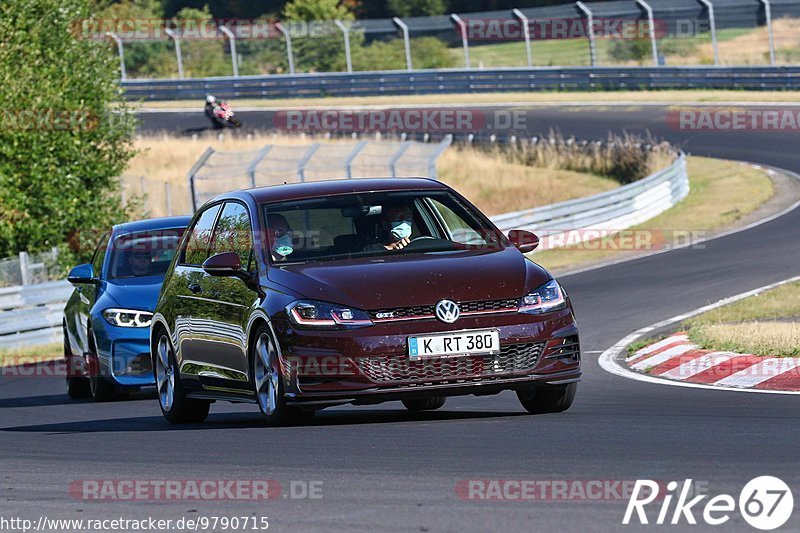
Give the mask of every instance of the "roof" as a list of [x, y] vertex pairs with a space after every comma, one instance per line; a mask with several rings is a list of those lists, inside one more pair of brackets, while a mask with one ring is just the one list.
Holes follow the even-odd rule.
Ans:
[[[278, 185], [245, 190], [259, 203], [268, 203], [315, 198], [323, 196], [359, 193], [411, 190], [437, 190], [448, 189], [445, 184], [429, 178], [364, 178], [360, 179], [340, 179]], [[217, 199], [231, 197], [228, 195], [220, 195]]]
[[188, 225], [191, 220], [191, 216], [175, 216], [171, 217], [155, 218], [129, 222], [115, 225], [113, 229], [115, 234], [128, 233], [133, 232], [176, 228], [189, 226]]

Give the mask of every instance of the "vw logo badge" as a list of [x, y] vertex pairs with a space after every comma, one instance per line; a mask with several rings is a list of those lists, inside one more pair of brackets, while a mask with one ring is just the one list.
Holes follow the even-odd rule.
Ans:
[[458, 304], [450, 300], [440, 300], [435, 307], [435, 313], [437, 318], [444, 323], [454, 323], [460, 317], [460, 310]]

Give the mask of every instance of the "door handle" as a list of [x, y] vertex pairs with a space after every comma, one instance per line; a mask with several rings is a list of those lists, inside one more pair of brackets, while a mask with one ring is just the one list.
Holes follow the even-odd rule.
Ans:
[[197, 294], [201, 292], [202, 292], [202, 287], [198, 284], [197, 283], [189, 285], [189, 289], [193, 294]]

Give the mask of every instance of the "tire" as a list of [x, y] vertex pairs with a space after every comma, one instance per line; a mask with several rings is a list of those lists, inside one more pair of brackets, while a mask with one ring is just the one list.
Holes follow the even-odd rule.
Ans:
[[112, 382], [105, 377], [101, 375], [99, 360], [97, 354], [95, 339], [91, 328], [87, 334], [88, 341], [89, 377], [88, 379], [90, 394], [94, 401], [99, 402], [107, 402], [116, 400], [118, 397], [116, 387]]
[[168, 335], [162, 330], [157, 337], [158, 341], [153, 352], [154, 359], [153, 366], [154, 376], [156, 381], [159, 403], [164, 418], [172, 424], [195, 423], [201, 423], [207, 418], [210, 408], [210, 401], [187, 398], [185, 390], [181, 382], [176, 363], [175, 355]]
[[285, 425], [300, 424], [310, 422], [315, 416], [315, 410], [287, 405], [285, 395], [279, 358], [279, 353], [269, 327], [261, 324], [254, 335], [255, 342], [251, 349], [251, 373], [256, 401], [263, 420], [270, 425]]
[[64, 327], [64, 355], [66, 362], [67, 373], [66, 380], [67, 394], [70, 399], [87, 399], [92, 397], [89, 380], [85, 377], [74, 375], [73, 358], [67, 335], [66, 327]]
[[517, 395], [520, 402], [527, 411], [532, 414], [558, 413], [563, 412], [570, 408], [575, 398], [577, 389], [577, 382], [555, 387], [538, 388], [534, 390], [517, 391]]
[[444, 406], [446, 401], [446, 397], [430, 397], [432, 398], [418, 399], [402, 400], [403, 405], [411, 412], [415, 413], [425, 411], [430, 411], [438, 409]]

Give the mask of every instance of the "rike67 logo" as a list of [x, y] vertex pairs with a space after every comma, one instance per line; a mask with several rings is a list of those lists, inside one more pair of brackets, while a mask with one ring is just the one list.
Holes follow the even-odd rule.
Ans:
[[757, 529], [766, 531], [773, 530], [785, 524], [793, 513], [793, 495], [788, 485], [778, 478], [770, 476], [760, 476], [749, 481], [741, 491], [737, 501], [732, 495], [722, 494], [710, 498], [704, 494], [695, 496], [691, 479], [686, 479], [682, 485], [675, 481], [667, 482], [665, 494], [660, 492], [664, 485], [651, 480], [636, 480], [622, 523], [627, 525], [632, 523], [646, 525], [652, 522], [645, 509], [650, 504], [656, 502], [649, 510], [659, 509], [657, 517], [653, 523], [659, 525], [698, 524], [697, 514], [705, 524], [716, 526], [726, 524], [737, 509], [747, 523]]

